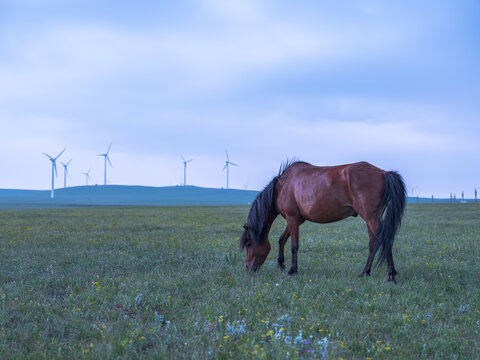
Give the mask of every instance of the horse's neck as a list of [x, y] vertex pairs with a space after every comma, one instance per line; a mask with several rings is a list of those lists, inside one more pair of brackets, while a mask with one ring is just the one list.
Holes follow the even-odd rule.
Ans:
[[265, 236], [268, 236], [268, 234], [270, 231], [272, 225], [274, 221], [278, 215], [279, 214], [275, 211], [271, 211], [269, 215], [265, 224]]

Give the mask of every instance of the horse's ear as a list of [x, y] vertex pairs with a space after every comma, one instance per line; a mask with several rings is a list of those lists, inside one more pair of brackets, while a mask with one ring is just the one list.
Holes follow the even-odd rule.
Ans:
[[247, 232], [249, 230], [247, 224], [244, 224], [243, 227]]

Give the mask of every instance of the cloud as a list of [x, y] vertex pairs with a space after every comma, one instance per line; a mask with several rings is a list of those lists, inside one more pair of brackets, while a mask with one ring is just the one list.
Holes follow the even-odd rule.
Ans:
[[[115, 8], [88, 1], [81, 6], [51, 2], [44, 6], [11, 2], [0, 26], [0, 121], [4, 126], [0, 152], [16, 149], [22, 152], [21, 163], [37, 163], [39, 151], [56, 152], [66, 146], [79, 172], [87, 170], [96, 155], [112, 142], [115, 159], [111, 178], [117, 182], [165, 185], [175, 183], [178, 154], [197, 158], [192, 167], [192, 178], [197, 184], [221, 186], [223, 157], [226, 147], [241, 166], [231, 184], [260, 188], [275, 173], [283, 157], [295, 155], [318, 164], [332, 164], [367, 159], [382, 167], [402, 169], [417, 184], [417, 173], [440, 188], [440, 182], [432, 176], [436, 168], [455, 167], [455, 157], [473, 160], [472, 153], [479, 153], [476, 137], [480, 130], [478, 119], [478, 45], [467, 25], [472, 23], [468, 6], [407, 3], [391, 4], [375, 1], [364, 2], [314, 3], [303, 6], [286, 1], [205, 1], [186, 4], [163, 2], [148, 6], [118, 4]], [[20, 168], [4, 156], [1, 161]], [[148, 163], [165, 164], [152, 168]], [[425, 164], [428, 171], [417, 170]], [[13, 176], [8, 184], [15, 185]]]

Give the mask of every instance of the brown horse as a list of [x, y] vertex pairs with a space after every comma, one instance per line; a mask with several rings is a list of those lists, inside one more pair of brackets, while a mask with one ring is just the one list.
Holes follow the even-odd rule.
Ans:
[[369, 255], [361, 276], [370, 274], [371, 267], [376, 253], [380, 249], [378, 264], [387, 261], [388, 281], [395, 281], [396, 272], [393, 261], [392, 250], [395, 235], [400, 226], [406, 202], [406, 190], [402, 177], [396, 172], [391, 171], [387, 172], [366, 162], [335, 166], [317, 167], [304, 162], [286, 163], [281, 166], [279, 173], [256, 198], [250, 209], [240, 242], [241, 249], [246, 248], [245, 265], [247, 269], [255, 271], [263, 264], [270, 250], [268, 236], [272, 223], [279, 214], [287, 220], [287, 226], [279, 239], [278, 266], [284, 270], [284, 246], [290, 236], [292, 260], [289, 274], [297, 273], [297, 255], [299, 248], [299, 226], [307, 220], [318, 223], [328, 223], [359, 215], [366, 222], [369, 236]]

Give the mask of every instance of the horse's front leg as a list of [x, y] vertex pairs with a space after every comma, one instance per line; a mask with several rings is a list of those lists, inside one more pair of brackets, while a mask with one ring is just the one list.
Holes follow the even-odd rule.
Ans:
[[297, 273], [297, 256], [299, 248], [299, 229], [300, 223], [296, 220], [290, 221], [287, 219], [289, 231], [291, 236], [291, 245], [292, 261], [290, 270], [287, 273], [291, 275]]
[[279, 252], [277, 262], [278, 260], [278, 267], [282, 270], [286, 269], [285, 268], [284, 261], [285, 263], [284, 254], [284, 248], [287, 241], [290, 236], [290, 231], [289, 233], [288, 225], [283, 232], [279, 239]]

